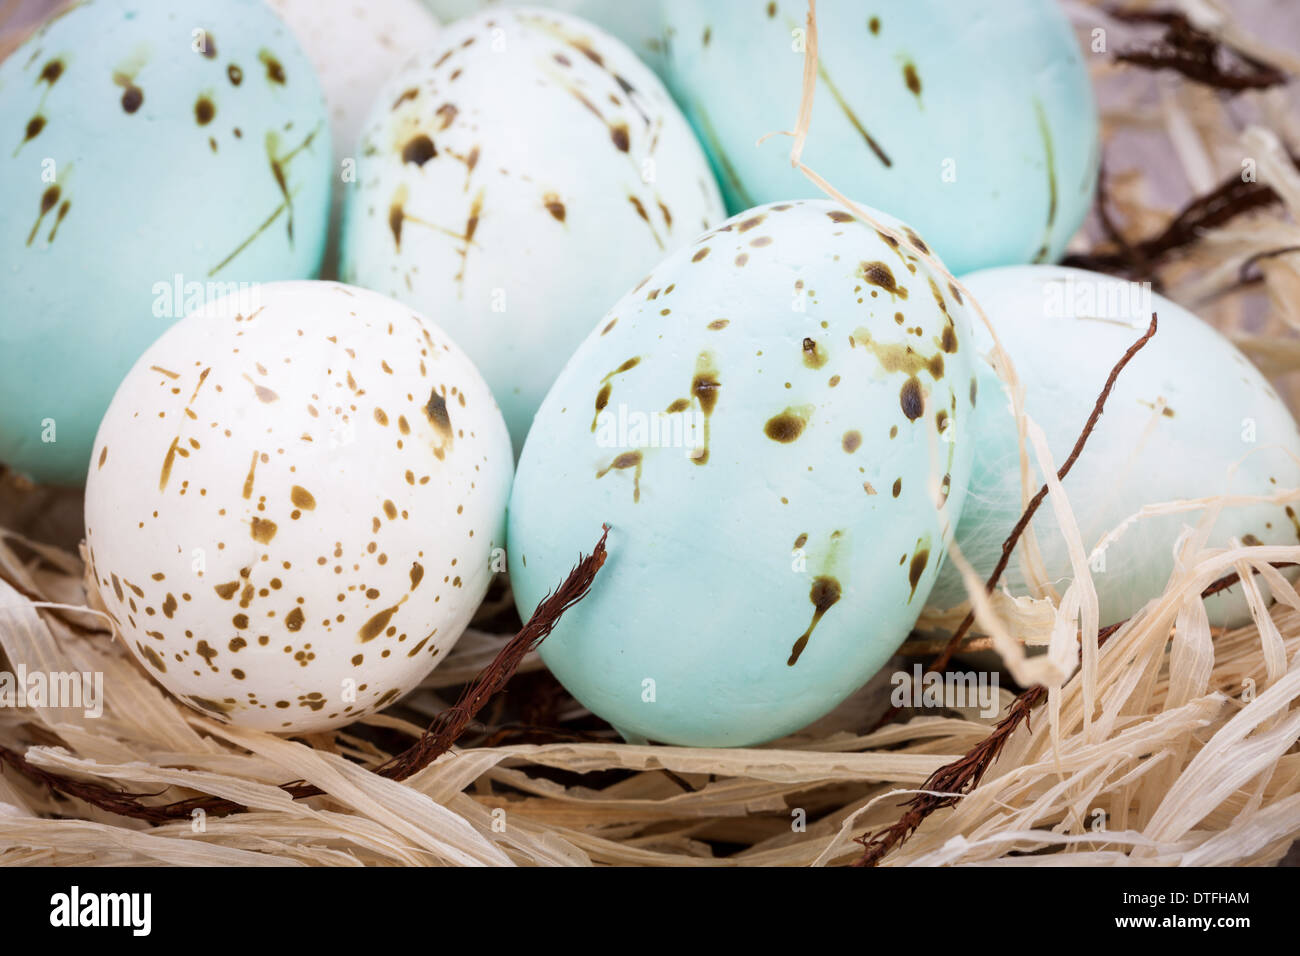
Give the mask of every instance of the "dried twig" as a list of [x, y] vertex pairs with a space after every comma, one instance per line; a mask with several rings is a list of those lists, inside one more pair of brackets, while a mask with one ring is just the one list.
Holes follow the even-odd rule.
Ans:
[[[1132, 359], [1155, 335], [1158, 325], [1157, 314], [1153, 312], [1148, 329], [1124, 354], [1111, 370], [1090, 414], [1069, 455], [1057, 471], [1058, 480], [1064, 481], [1083, 451], [1103, 412], [1104, 406], [1119, 376]], [[985, 592], [991, 595], [1007, 566], [1017, 543], [1048, 494], [1048, 487], [1045, 482], [1030, 501], [1019, 519], [1003, 543], [1000, 557], [985, 585]], [[968, 613], [942, 653], [932, 666], [935, 671], [946, 667], [961, 640], [974, 624], [974, 611]]]
[[[1135, 242], [1125, 241], [1110, 218], [1105, 179], [1099, 176], [1097, 199], [1099, 219], [1118, 248], [1113, 251], [1067, 255], [1062, 261], [1063, 265], [1158, 282], [1155, 270], [1169, 258], [1195, 243], [1206, 230], [1219, 227], [1243, 214], [1265, 208], [1280, 201], [1278, 194], [1270, 187], [1258, 182], [1247, 182], [1236, 173], [1207, 193], [1192, 200], [1157, 234]], [[1300, 169], [1300, 158], [1292, 154], [1291, 161]]]
[[606, 557], [605, 542], [610, 528], [606, 526], [591, 555], [583, 557], [562, 585], [542, 602], [518, 634], [505, 645], [493, 661], [463, 693], [455, 705], [437, 716], [423, 736], [413, 745], [378, 768], [375, 772], [399, 780], [404, 779], [426, 766], [451, 747], [481, 707], [509, 681], [525, 655], [536, 648], [550, 633], [566, 610], [586, 596]]
[[1197, 83], [1231, 93], [1266, 89], [1287, 83], [1289, 78], [1286, 73], [1225, 44], [1217, 38], [1195, 27], [1184, 14], [1175, 11], [1111, 9], [1107, 12], [1115, 19], [1133, 23], [1162, 25], [1166, 28], [1161, 39], [1145, 48], [1116, 52], [1116, 60], [1151, 70], [1171, 69]]
[[1264, 277], [1262, 271], [1256, 269], [1252, 273], [1252, 268], [1262, 261], [1294, 253], [1300, 252], [1300, 246], [1290, 245], [1255, 253], [1242, 261], [1238, 270], [1238, 286], [1246, 286], [1262, 281]]
[[[935, 811], [955, 804], [959, 798], [978, 786], [987, 771], [998, 758], [1013, 732], [1023, 724], [1031, 733], [1030, 718], [1032, 711], [1046, 699], [1048, 690], [1041, 685], [1036, 685], [1017, 695], [1007, 714], [983, 740], [961, 757], [935, 771], [919, 789], [923, 791], [904, 804], [908, 809], [894, 824], [876, 833], [865, 835], [854, 841], [864, 846], [863, 854], [851, 865], [861, 867], [875, 866], [889, 852], [904, 841]], [[1208, 598], [1238, 583], [1241, 576], [1235, 572], [1213, 582], [1200, 593], [1202, 598]], [[1103, 628], [1098, 633], [1098, 648], [1102, 646], [1129, 621], [1124, 620]], [[1272, 564], [1278, 568], [1294, 566], [1289, 561]]]
[[[1107, 400], [1120, 374], [1135, 355], [1157, 332], [1157, 314], [1153, 313], [1148, 329], [1124, 354], [1110, 372], [1089, 416], [1070, 453], [1057, 472], [1057, 478], [1063, 482], [1081, 454], [1087, 441], [1099, 420]], [[1017, 543], [1048, 494], [1048, 486], [1044, 483], [1028, 504], [1021, 516], [1004, 541], [999, 561], [985, 583], [985, 592], [992, 594], [1007, 566]], [[975, 619], [973, 609], [963, 619], [943, 650], [926, 669], [931, 672], [943, 671], [973, 625]], [[875, 730], [889, 722], [900, 710], [895, 707], [886, 712], [875, 725]]]
[[[988, 737], [961, 759], [936, 771], [922, 789], [942, 793], [966, 793], [975, 786], [1000, 753], [1008, 735], [1042, 698], [1035, 691], [1047, 692], [1045, 688], [1036, 686], [1018, 697], [1010, 712]], [[909, 809], [898, 822], [877, 836], [858, 838], [866, 849], [855, 865], [872, 865], [903, 840], [933, 811], [952, 802], [955, 797], [938, 797], [923, 793], [912, 799]], [[1158, 325], [1157, 314], [1153, 312], [1148, 329], [1124, 354], [1112, 369], [1070, 453], [1056, 473], [1063, 482], [1082, 453], [1103, 412], [1105, 404], [1120, 374], [1133, 358], [1155, 335]], [[1000, 558], [985, 584], [985, 591], [991, 594], [1004, 572], [1019, 540], [1048, 494], [1048, 487], [1045, 482], [1030, 501], [1004, 541]], [[931, 672], [943, 671], [975, 622], [974, 610], [968, 612], [942, 652], [926, 669]], [[898, 711], [894, 707], [876, 726], [886, 723]], [[1108, 627], [1107, 636], [1114, 630]]]
[[[540, 603], [526, 624], [462, 694], [456, 705], [439, 714], [417, 742], [373, 771], [392, 780], [405, 780], [448, 751], [478, 712], [510, 679], [524, 657], [549, 635], [565, 611], [586, 596], [606, 558], [606, 540], [610, 528], [607, 524], [591, 555], [583, 556], [558, 589]], [[247, 808], [233, 801], [207, 796], [159, 805], [148, 804], [143, 801], [158, 794], [129, 793], [37, 768], [15, 751], [0, 746], [0, 765], [8, 764], [26, 776], [59, 791], [116, 814], [157, 823], [190, 817], [197, 808], [216, 816], [242, 812]], [[323, 790], [299, 780], [280, 787], [295, 799], [322, 795]]]

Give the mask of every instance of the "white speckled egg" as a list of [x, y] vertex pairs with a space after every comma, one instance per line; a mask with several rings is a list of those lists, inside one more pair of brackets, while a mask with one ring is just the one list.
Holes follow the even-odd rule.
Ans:
[[[1086, 216], [1095, 185], [1099, 134], [1093, 95], [1080, 47], [1056, 0], [822, 0], [818, 4], [818, 77], [804, 162], [847, 195], [891, 211], [922, 233], [956, 274], [986, 266], [1056, 259]], [[787, 160], [788, 139], [756, 144], [765, 134], [791, 128], [800, 109], [807, 0], [730, 0], [724, 3], [664, 0], [669, 62], [668, 81], [709, 152], [731, 211], [782, 198], [820, 194]]]
[[482, 370], [504, 412], [516, 448], [521, 447], [534, 413], [567, 357], [610, 304], [655, 262], [722, 216], [721, 203], [705, 158], [685, 121], [656, 77], [621, 43], [582, 20], [536, 9], [505, 9], [483, 13], [443, 28], [437, 44], [394, 76], [380, 95], [362, 141], [358, 187], [350, 191], [344, 228], [343, 277], [436, 314]]
[[733, 218], [668, 258], [611, 309], [566, 365], [540, 410], [521, 458], [509, 513], [509, 569], [520, 614], [526, 617], [609, 522], [609, 557], [587, 598], [567, 612], [540, 652], [553, 673], [580, 701], [630, 737], [687, 745], [747, 746], [795, 731], [828, 712], [883, 665], [913, 625], [937, 573], [945, 530], [960, 511], [969, 470], [973, 363], [966, 310], [959, 293], [918, 254], [922, 239], [887, 215], [874, 213], [902, 239], [888, 237], [826, 200], [765, 205]]
[[272, 731], [299, 732], [329, 729], [385, 707], [414, 687], [457, 641], [487, 589], [494, 549], [500, 548], [513, 462], [505, 425], [485, 383], [462, 351], [438, 327], [400, 304], [372, 292], [327, 282], [283, 282], [215, 301], [174, 326], [142, 356], [116, 393], [97, 436], [86, 491], [86, 537], [95, 583], [126, 644], [149, 673], [183, 701], [218, 719]]
[[[1063, 484], [1089, 553], [1109, 531], [1146, 505], [1222, 494], [1269, 495], [1300, 486], [1300, 433], [1293, 418], [1259, 371], [1222, 335], [1187, 310], [1140, 285], [1077, 269], [1051, 266], [1022, 266], [982, 270], [962, 280], [988, 314], [1024, 385], [1026, 413], [1042, 427], [1058, 468], [1070, 453], [1115, 363], [1147, 329], [1152, 311], [1158, 312], [1158, 331], [1121, 373], [1085, 449]], [[987, 361], [978, 363], [979, 406], [973, 426], [978, 435], [970, 490], [955, 538], [982, 579], [994, 569], [1004, 540], [1022, 513], [1016, 430], [1006, 393]], [[1201, 511], [1142, 519], [1090, 561], [1103, 626], [1127, 618], [1162, 591], [1174, 567], [1173, 548], [1184, 527], [1197, 525]], [[1224, 546], [1233, 535], [1247, 543], [1296, 544], [1300, 523], [1290, 506], [1260, 504], [1226, 507], [1215, 523], [1208, 546]], [[1050, 582], [1062, 593], [1073, 577], [1067, 550], [1051, 505], [1041, 507], [1033, 522]], [[1244, 599], [1236, 589], [1207, 603], [1213, 624], [1242, 624], [1250, 618]], [[955, 566], [946, 565], [930, 597], [930, 605], [947, 609], [967, 599]], [[1029, 593], [1017, 549], [1002, 582], [1015, 594]], [[974, 338], [981, 355], [993, 348], [987, 330], [977, 324]], [[1042, 479], [1029, 449], [1034, 491]]]
[[322, 274], [331, 277], [337, 272], [338, 244], [344, 194], [352, 180], [344, 181], [345, 161], [354, 158], [363, 123], [381, 86], [410, 56], [434, 44], [438, 31], [438, 22], [421, 0], [329, 0], [268, 0], [293, 31], [319, 75], [329, 111], [335, 162], [329, 244]]
[[664, 70], [664, 45], [662, 35], [662, 19], [659, 0], [548, 0], [537, 0], [531, 4], [519, 0], [424, 0], [442, 21], [449, 22], [481, 11], [516, 6], [543, 7], [588, 20], [621, 41], [661, 77]]
[[260, 0], [195, 0], [181, 5], [163, 0], [89, 0], [50, 20], [0, 67], [0, 302], [0, 461], [45, 483], [75, 485], [84, 480], [95, 430], [119, 381], [139, 355], [169, 325], [207, 298], [217, 298], [237, 283], [315, 276], [325, 247], [331, 143], [324, 102], [314, 71], [289, 32]]

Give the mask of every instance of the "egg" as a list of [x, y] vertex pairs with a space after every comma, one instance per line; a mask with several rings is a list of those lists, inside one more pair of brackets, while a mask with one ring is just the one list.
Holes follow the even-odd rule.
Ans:
[[165, 0], [88, 0], [49, 22], [0, 65], [0, 126], [7, 144], [0, 154], [0, 384], [0, 461], [42, 482], [77, 486], [85, 477], [95, 431], [118, 383], [144, 349], [168, 326], [205, 299], [218, 297], [241, 283], [314, 276], [322, 257], [328, 211], [330, 136], [320, 86], [290, 33], [259, 0], [191, 3], [182, 8]]
[[499, 10], [507, 7], [524, 6], [554, 10], [590, 21], [621, 41], [658, 74], [663, 76], [664, 48], [659, 0], [553, 0], [424, 0], [441, 21], [448, 22], [486, 10]]
[[514, 465], [505, 425], [485, 383], [465, 354], [435, 324], [377, 293], [334, 282], [269, 283], [209, 303], [172, 327], [146, 351], [122, 382], [99, 429], [86, 489], [86, 541], [94, 583], [125, 644], [149, 674], [185, 703], [219, 720], [275, 732], [308, 732], [334, 728], [385, 707], [412, 689], [453, 647], [485, 593], [493, 570], [504, 570], [504, 514]]
[[[1056, 260], [1086, 215], [1094, 189], [1099, 151], [1098, 122], [1088, 77], [1076, 38], [1055, 0], [996, 0], [984, 3], [955, 3], [950, 0], [824, 0], [817, 4], [818, 78], [803, 162], [848, 195], [891, 211], [924, 234], [954, 273], [995, 265]], [[731, 211], [782, 198], [819, 195], [817, 188], [787, 162], [788, 138], [755, 145], [765, 134], [792, 128], [800, 109], [807, 9], [805, 0], [740, 0], [719, 4], [664, 0], [669, 42], [669, 83], [709, 152]]]
[[501, 9], [481, 14], [444, 27], [437, 45], [398, 72], [381, 93], [363, 136], [356, 188], [349, 191], [341, 273], [348, 280], [434, 313], [480, 367], [502, 408], [517, 450], [521, 446], [536, 410], [567, 357], [609, 306], [651, 266], [724, 215], [715, 183], [691, 130], [655, 76], [622, 44], [583, 20], [533, 9]]
[[412, 55], [434, 44], [438, 31], [438, 22], [421, 0], [371, 0], [367, 3], [322, 3], [317, 0], [269, 0], [272, 7], [293, 31], [319, 75], [329, 111], [335, 164], [329, 242], [322, 274], [331, 277], [337, 273], [337, 248], [345, 190], [356, 180], [349, 174], [355, 167], [356, 148], [363, 124], [374, 99], [386, 79]]
[[[1152, 311], [1158, 313], [1158, 331], [1123, 370], [1082, 453], [1063, 483], [1089, 559], [1103, 626], [1123, 620], [1162, 593], [1174, 566], [1174, 546], [1182, 530], [1199, 522], [1199, 511], [1144, 518], [1098, 552], [1102, 538], [1145, 505], [1224, 494], [1269, 496], [1300, 485], [1300, 430], [1264, 377], [1227, 339], [1187, 310], [1141, 285], [1069, 267], [1020, 266], [982, 270], [961, 280], [991, 319], [1024, 387], [1026, 413], [1041, 426], [1058, 469], [1071, 452], [1114, 365], [1147, 329]], [[1004, 540], [1022, 513], [1016, 428], [1005, 392], [988, 362], [978, 362], [979, 403], [972, 427], [979, 436], [968, 497], [956, 534], [957, 544], [983, 580], [994, 570]], [[1290, 505], [1257, 504], [1226, 507], [1214, 524], [1209, 546], [1223, 546], [1234, 536], [1246, 543], [1296, 544], [1300, 525]], [[1062, 593], [1074, 576], [1063, 536], [1049, 501], [1032, 522], [1049, 581]], [[953, 565], [946, 565], [929, 600], [935, 608], [951, 608], [966, 600], [967, 594]], [[1244, 599], [1236, 590], [1209, 602], [1212, 623], [1238, 625], [1250, 620]], [[1017, 549], [1001, 582], [1015, 594], [1030, 593]], [[977, 323], [974, 342], [981, 355], [992, 349], [992, 337]], [[1032, 488], [1036, 491], [1042, 479], [1030, 447]]]
[[545, 399], [520, 460], [508, 517], [510, 574], [517, 606], [525, 618], [609, 523], [608, 558], [586, 599], [568, 610], [539, 652], [553, 673], [578, 700], [631, 738], [702, 747], [752, 745], [795, 731], [828, 712], [880, 669], [911, 629], [937, 574], [945, 532], [960, 512], [970, 465], [973, 356], [963, 296], [922, 256], [923, 239], [884, 213], [870, 213], [895, 233], [880, 232], [829, 201], [791, 201], [759, 207], [731, 219], [667, 258], [618, 302], [579, 347]]

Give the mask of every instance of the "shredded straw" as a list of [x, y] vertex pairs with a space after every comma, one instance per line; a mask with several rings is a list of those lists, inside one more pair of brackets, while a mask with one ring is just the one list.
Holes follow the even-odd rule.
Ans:
[[[1018, 544], [1033, 594], [988, 593], [955, 547], [949, 551], [971, 595], [976, 628], [957, 653], [994, 649], [1017, 688], [1002, 687], [995, 717], [976, 710], [893, 712], [885, 673], [812, 728], [762, 747], [724, 750], [626, 744], [558, 688], [523, 641], [483, 629], [487, 611], [419, 690], [385, 712], [338, 731], [296, 740], [220, 724], [174, 701], [140, 669], [87, 597], [79, 554], [35, 540], [34, 532], [0, 531], [0, 670], [103, 673], [103, 714], [33, 705], [0, 710], [0, 864], [363, 865], [1092, 865], [1270, 865], [1280, 861], [1300, 830], [1300, 596], [1278, 567], [1300, 562], [1300, 546], [1206, 545], [1221, 508], [1264, 500], [1281, 506], [1300, 499], [1300, 491], [1149, 504], [1095, 542], [1084, 540], [1040, 428], [1025, 415], [1023, 389], [990, 321], [968, 290], [951, 280], [995, 339], [992, 357], [1019, 426], [1022, 503], [1029, 507], [1042, 483], [1068, 548], [1073, 576], [1059, 595], [1048, 580], [1031, 531]], [[1285, 143], [1300, 143], [1294, 102], [1274, 76], [1300, 72], [1300, 62], [1250, 34], [1218, 0], [1172, 0], [1167, 6], [1239, 56], [1226, 66], [1181, 62], [1182, 77], [1150, 45], [1151, 24], [1076, 0], [1066, 3], [1083, 36], [1105, 27], [1113, 55], [1089, 57], [1102, 102], [1104, 142], [1129, 134], [1162, 139], [1161, 168], [1105, 171], [1097, 219], [1071, 249], [1078, 264], [1128, 275], [1150, 268], [1166, 294], [1214, 322], [1276, 376], [1300, 369], [1300, 175]], [[1157, 514], [1184, 514], [1188, 529], [1171, 547], [1179, 558], [1165, 589], [1128, 621], [1101, 629], [1088, 559], [1093, 552]], [[812, 183], [870, 225], [914, 250], [938, 275], [949, 275], [938, 260], [874, 218], [803, 163], [818, 72], [815, 0], [809, 0], [801, 100], [789, 159]], [[0, 527], [76, 526], [80, 501], [23, 487], [10, 476], [0, 479]], [[1211, 628], [1202, 599], [1231, 584], [1244, 593], [1254, 620], [1232, 632]], [[1151, 185], [1182, 175], [1191, 194], [1179, 209], [1157, 201]], [[430, 722], [460, 744], [435, 757], [413, 747]], [[918, 635], [903, 649], [925, 664], [954, 650]], [[504, 660], [514, 670], [508, 694], [466, 702], [466, 687], [495, 690]], [[141, 808], [172, 808], [157, 821], [130, 814]], [[1246, 158], [1255, 162], [1257, 181], [1240, 179]], [[912, 666], [898, 657], [885, 670]]]

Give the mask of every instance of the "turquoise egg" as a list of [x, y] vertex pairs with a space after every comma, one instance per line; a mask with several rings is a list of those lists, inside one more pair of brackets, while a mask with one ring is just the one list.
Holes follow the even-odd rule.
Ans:
[[203, 302], [250, 282], [314, 276], [320, 264], [327, 225], [331, 160], [328, 120], [317, 78], [288, 31], [260, 0], [176, 4], [158, 0], [91, 0], [50, 21], [0, 65], [0, 295], [0, 461], [44, 483], [71, 485], [84, 483], [95, 431], [116, 387], [133, 362], [169, 325]]
[[[1153, 311], [1158, 314], [1158, 332], [1120, 373], [1097, 425], [1063, 485], [1079, 527], [1099, 601], [1102, 627], [1127, 618], [1162, 592], [1174, 568], [1174, 549], [1180, 534], [1203, 517], [1200, 511], [1145, 517], [1100, 551], [1104, 536], [1146, 505], [1226, 494], [1264, 496], [1300, 486], [1300, 432], [1293, 417], [1257, 368], [1212, 326], [1145, 286], [1078, 269], [1053, 266], [1021, 266], [982, 270], [961, 280], [986, 311], [1024, 386], [1026, 413], [1042, 428], [1058, 469], [1072, 450], [1114, 365], [1147, 329]], [[972, 425], [979, 436], [968, 497], [955, 538], [982, 580], [994, 570], [1004, 540], [1022, 514], [1016, 426], [1005, 391], [988, 362], [978, 360], [979, 405]], [[1248, 544], [1296, 545], [1300, 524], [1291, 505], [1252, 504], [1225, 507], [1213, 527], [1207, 546], [1224, 547], [1233, 535]], [[1049, 582], [1062, 594], [1074, 577], [1065, 542], [1049, 500], [1033, 521]], [[1213, 624], [1237, 626], [1251, 619], [1244, 599], [1236, 588], [1207, 602]], [[953, 564], [946, 564], [928, 603], [945, 610], [966, 601], [967, 593]], [[1032, 593], [1016, 550], [1001, 583], [1017, 595]], [[982, 357], [994, 347], [982, 323], [975, 324], [975, 346]], [[1043, 480], [1030, 447], [1031, 482], [1035, 492]]]
[[554, 674], [581, 702], [631, 738], [700, 746], [748, 746], [797, 730], [831, 710], [879, 669], [910, 631], [938, 572], [944, 531], [959, 513], [969, 472], [974, 360], [963, 298], [921, 255], [922, 239], [890, 217], [876, 213], [898, 236], [881, 233], [829, 201], [792, 201], [763, 206], [734, 217], [669, 257], [617, 302], [571, 357], [537, 414], [518, 466], [508, 517], [509, 567], [517, 605], [525, 620], [609, 523], [609, 556], [589, 595], [566, 613], [540, 653]]
[[[817, 6], [819, 50], [818, 77], [804, 162], [846, 194], [890, 211], [924, 234], [954, 273], [994, 265], [1055, 260], [1083, 220], [1093, 195], [1098, 157], [1098, 123], [1086, 68], [1072, 29], [1054, 0], [994, 0], [966, 3], [943, 0], [823, 0]], [[670, 85], [708, 150], [731, 211], [782, 198], [821, 195], [788, 161], [790, 138], [780, 136], [756, 146], [760, 136], [794, 127], [801, 101], [806, 0], [736, 0], [721, 4], [665, 0]]]

